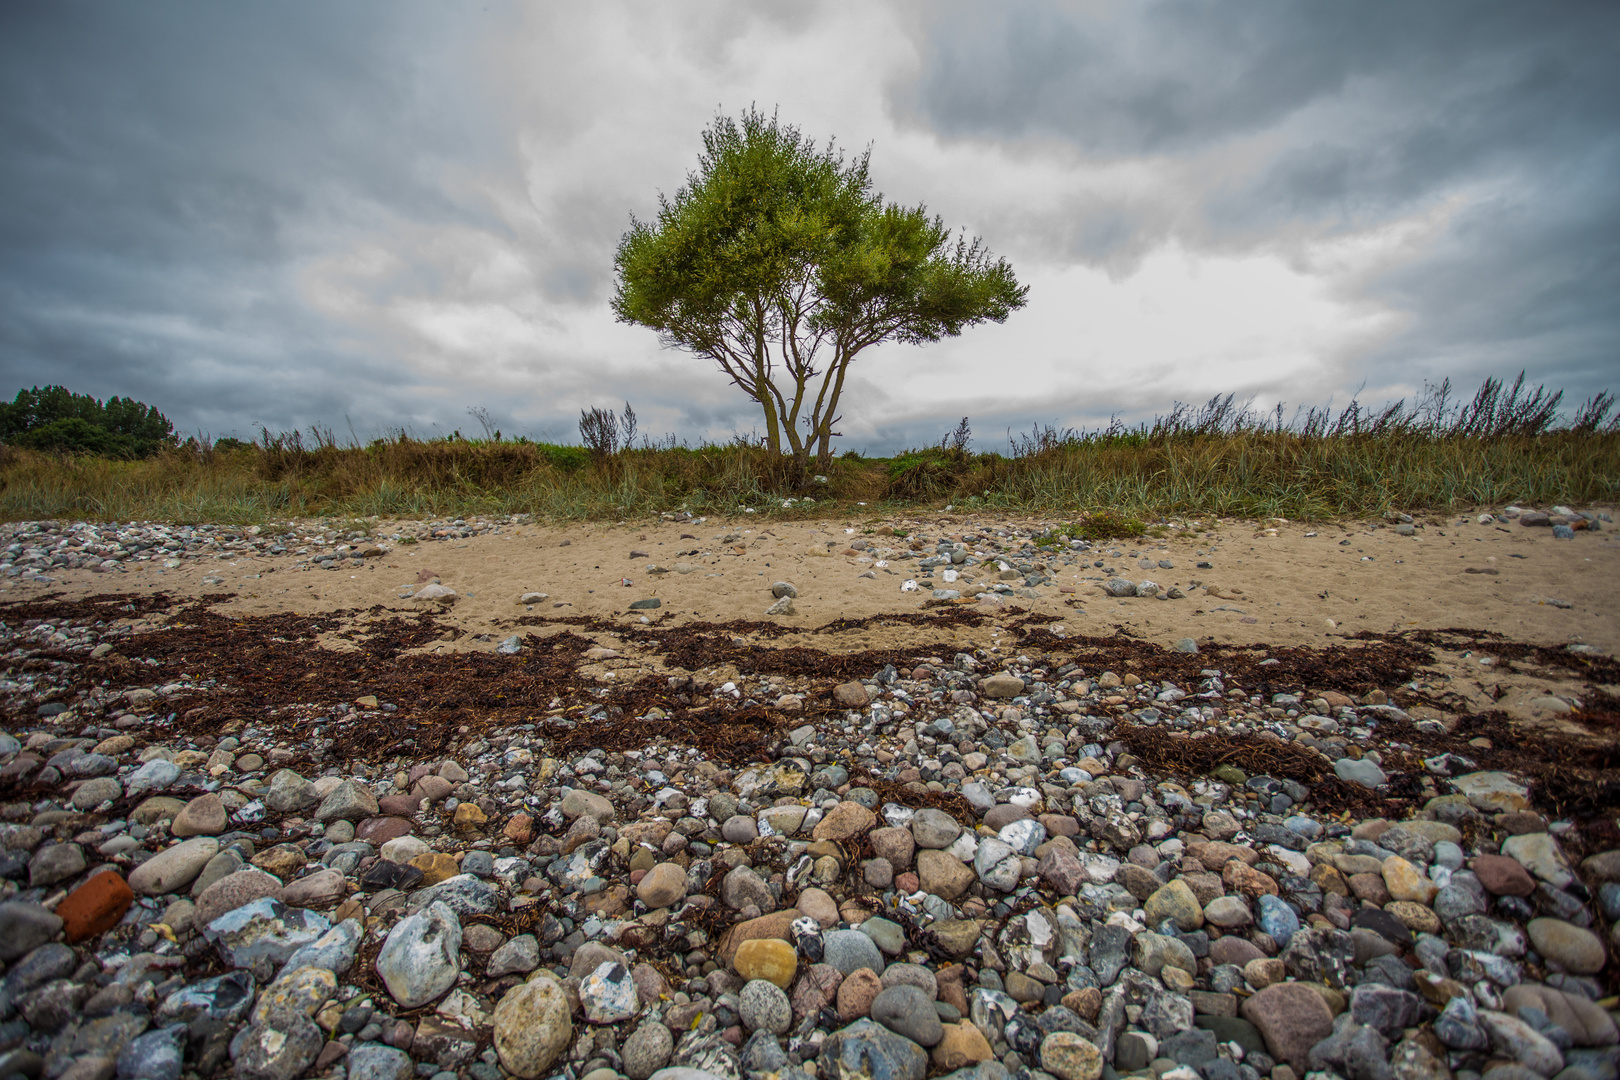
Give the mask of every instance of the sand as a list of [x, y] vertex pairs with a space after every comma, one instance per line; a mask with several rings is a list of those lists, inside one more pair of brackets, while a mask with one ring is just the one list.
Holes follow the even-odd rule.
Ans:
[[[132, 563], [125, 572], [58, 571], [51, 586], [10, 582], [0, 600], [162, 590], [180, 597], [233, 593], [218, 609], [253, 614], [382, 608], [409, 611], [429, 606], [466, 635], [430, 645], [433, 650], [489, 650], [517, 629], [518, 616], [595, 616], [630, 624], [646, 617], [717, 622], [764, 619], [774, 581], [796, 586], [795, 614], [771, 620], [806, 630], [840, 618], [922, 611], [934, 588], [994, 581], [996, 568], [965, 568], [963, 579], [950, 586], [936, 579], [909, 593], [900, 585], [921, 575], [916, 561], [892, 558], [917, 539], [928, 556], [941, 538], [992, 537], [1004, 547], [969, 542], [971, 552], [1013, 551], [1052, 520], [933, 512], [902, 518], [504, 525], [498, 533], [441, 541], [389, 545], [386, 554], [337, 571], [296, 569], [308, 556], [189, 559], [167, 571], [157, 562]], [[1513, 640], [1554, 647], [1582, 643], [1612, 657], [1620, 647], [1620, 532], [1585, 532], [1557, 541], [1548, 529], [1478, 522], [1470, 515], [1421, 520], [1415, 536], [1400, 536], [1388, 522], [1303, 523], [1184, 519], [1163, 537], [1100, 543], [1072, 565], [1051, 562], [1058, 583], [1039, 587], [1039, 597], [967, 602], [997, 617], [982, 626], [945, 631], [964, 647], [1006, 644], [1005, 623], [1030, 612], [1056, 615], [1065, 634], [1105, 636], [1121, 630], [1168, 647], [1179, 640], [1320, 647], [1370, 632], [1452, 628], [1494, 631]], [[1435, 669], [1446, 690], [1473, 708], [1498, 707], [1525, 719], [1557, 720], [1584, 690], [1578, 682], [1499, 672], [1487, 648], [1446, 652]], [[913, 628], [879, 626], [813, 639], [819, 649], [900, 647], [919, 637]], [[1185, 599], [1110, 598], [1098, 586], [1108, 568], [1133, 581], [1147, 579], [1186, 591]], [[401, 598], [433, 578], [459, 594], [449, 605]], [[630, 611], [632, 600], [659, 599], [657, 611]], [[548, 599], [524, 607], [517, 599], [541, 591]], [[373, 535], [386, 536], [398, 527], [374, 522]], [[596, 632], [603, 645], [621, 647], [611, 634]], [[782, 648], [800, 642], [790, 636], [774, 640]]]

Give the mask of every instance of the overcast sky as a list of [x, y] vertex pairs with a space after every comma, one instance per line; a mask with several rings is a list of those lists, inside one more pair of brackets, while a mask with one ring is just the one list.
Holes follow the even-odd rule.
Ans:
[[575, 441], [580, 408], [634, 403], [644, 431], [723, 440], [759, 425], [753, 406], [705, 361], [659, 348], [653, 331], [614, 323], [612, 253], [632, 214], [647, 218], [695, 164], [704, 125], [754, 103], [853, 152], [869, 146], [877, 186], [902, 203], [922, 202], [1008, 258], [1031, 292], [1025, 310], [935, 346], [875, 349], [852, 368], [839, 448], [879, 452], [936, 440], [966, 413], [981, 449], [1005, 448], [1007, 428], [1137, 418], [1226, 391], [1264, 407], [1407, 397], [1444, 376], [1463, 386], [1520, 370], [1577, 398], [1620, 383], [1620, 4], [1609, 2], [1161, 2], [521, 4], [364, 0], [249, 4], [56, 2], [0, 5], [0, 396], [38, 382], [154, 403], [185, 431], [241, 435], [321, 424], [345, 433], [478, 431], [467, 407], [486, 407], [506, 433]]

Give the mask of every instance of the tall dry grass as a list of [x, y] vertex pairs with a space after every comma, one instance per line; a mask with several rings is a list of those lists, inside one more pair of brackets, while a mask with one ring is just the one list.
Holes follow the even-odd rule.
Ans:
[[1225, 396], [1196, 409], [1179, 406], [1153, 423], [1088, 432], [1040, 427], [1012, 438], [1008, 454], [970, 454], [966, 422], [938, 445], [885, 459], [839, 458], [824, 478], [795, 472], [791, 461], [745, 443], [691, 448], [667, 443], [594, 455], [585, 449], [520, 441], [419, 440], [401, 434], [366, 445], [340, 445], [328, 432], [269, 434], [251, 443], [193, 441], [176, 450], [138, 461], [56, 456], [0, 446], [0, 519], [176, 520], [251, 523], [312, 516], [426, 518], [525, 513], [556, 519], [623, 518], [674, 510], [721, 514], [752, 510], [783, 514], [823, 513], [833, 505], [865, 504], [865, 513], [927, 504], [1053, 514], [1110, 509], [1140, 517], [1185, 514], [1316, 519], [1520, 504], [1611, 504], [1620, 500], [1620, 440], [1611, 395], [1598, 395], [1560, 421], [1560, 395], [1523, 388], [1522, 380], [1510, 386], [1491, 380], [1467, 402], [1452, 403], [1444, 384], [1414, 404], [1367, 411], [1354, 402], [1343, 410], [1257, 416]]

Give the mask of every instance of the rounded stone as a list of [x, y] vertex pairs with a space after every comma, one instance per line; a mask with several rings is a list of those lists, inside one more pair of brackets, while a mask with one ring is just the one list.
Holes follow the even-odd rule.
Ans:
[[798, 962], [797, 952], [791, 944], [783, 940], [771, 938], [760, 938], [743, 942], [738, 948], [733, 963], [736, 974], [748, 981], [765, 980], [784, 990], [790, 986], [797, 970]]
[[1382, 873], [1385, 885], [1392, 899], [1423, 904], [1429, 904], [1438, 890], [1430, 880], [1409, 861], [1399, 856], [1391, 856], [1382, 863]]
[[674, 863], [661, 863], [652, 867], [643, 877], [637, 886], [637, 896], [650, 909], [669, 908], [684, 899], [687, 894], [686, 872], [682, 867]]
[[792, 1009], [784, 989], [773, 982], [763, 979], [752, 979], [745, 984], [739, 996], [739, 1015], [746, 1031], [764, 1030], [778, 1035], [786, 1033], [792, 1022]]
[[380, 1043], [357, 1043], [343, 1060], [347, 1073], [348, 1080], [407, 1080], [414, 1075], [414, 1064], [409, 1055], [402, 1050]]
[[1471, 864], [1471, 868], [1485, 889], [1494, 895], [1508, 895], [1526, 897], [1535, 892], [1535, 881], [1519, 862], [1507, 856], [1486, 854], [1475, 857]]
[[838, 930], [827, 933], [824, 937], [824, 961], [847, 977], [859, 969], [869, 969], [875, 974], [885, 966], [881, 952], [872, 938], [858, 930]]
[[375, 967], [396, 1002], [406, 1008], [415, 1008], [437, 999], [453, 985], [460, 971], [461, 926], [455, 914], [444, 902], [435, 901], [420, 912], [402, 919], [390, 932], [376, 958]]
[[1195, 895], [1185, 881], [1177, 878], [1156, 890], [1143, 905], [1148, 925], [1156, 926], [1168, 919], [1184, 932], [1200, 928], [1204, 922], [1204, 912]]
[[884, 990], [879, 976], [873, 970], [862, 968], [847, 974], [839, 985], [836, 996], [837, 1010], [841, 1021], [848, 1022], [869, 1015], [873, 1000]]
[[942, 1024], [931, 998], [915, 985], [899, 984], [881, 990], [871, 1002], [869, 1015], [876, 1022], [926, 1048], [936, 1045], [943, 1036]]
[[1024, 693], [1025, 683], [1020, 677], [1006, 673], [998, 673], [983, 679], [980, 684], [981, 691], [986, 697], [999, 699], [1012, 698]]
[[196, 899], [196, 921], [199, 926], [206, 926], [222, 915], [252, 901], [267, 897], [278, 900], [283, 900], [283, 886], [278, 878], [254, 868], [246, 868], [226, 875], [207, 887]]
[[918, 852], [916, 862], [920, 890], [953, 902], [964, 894], [976, 879], [974, 870], [946, 851], [935, 849], [923, 849]]
[[665, 1065], [673, 1052], [674, 1040], [668, 1026], [659, 1020], [648, 1020], [639, 1025], [622, 1046], [622, 1057], [624, 1073], [632, 1080], [646, 1080]]
[[923, 808], [914, 815], [910, 823], [910, 827], [916, 847], [923, 849], [942, 849], [950, 846], [962, 833], [962, 827], [951, 815], [935, 808]]
[[1408, 901], [1391, 901], [1382, 909], [1396, 919], [1410, 931], [1416, 933], [1438, 933], [1441, 928], [1440, 920], [1433, 910], [1425, 905]]
[[508, 991], [496, 1006], [493, 1018], [493, 1042], [501, 1067], [522, 1080], [536, 1080], [546, 1072], [567, 1047], [573, 1035], [568, 996], [559, 980], [550, 971], [540, 970], [524, 983]]
[[219, 793], [209, 792], [191, 799], [174, 818], [170, 826], [170, 833], [175, 837], [213, 836], [225, 831], [228, 824], [228, 815]]
[[943, 1025], [942, 1036], [931, 1052], [931, 1058], [936, 1069], [947, 1072], [970, 1067], [978, 1063], [990, 1060], [993, 1056], [992, 1049], [982, 1033], [970, 1021], [964, 1021]]
[[1606, 952], [1601, 939], [1590, 931], [1559, 919], [1543, 917], [1530, 920], [1526, 926], [1532, 943], [1541, 955], [1567, 972], [1578, 975], [1594, 975], [1602, 969], [1606, 961]]
[[877, 817], [871, 810], [857, 802], [843, 801], [828, 812], [812, 831], [812, 839], [840, 841], [848, 840], [869, 830], [876, 824]]
[[871, 701], [870, 693], [860, 681], [851, 681], [836, 686], [833, 691], [833, 696], [837, 703], [847, 708], [854, 709], [861, 709]]
[[90, 811], [105, 803], [117, 800], [123, 793], [118, 781], [111, 777], [97, 777], [85, 781], [75, 790], [71, 803], [76, 810]]
[[1242, 1003], [1240, 1013], [1261, 1032], [1271, 1057], [1288, 1064], [1301, 1073], [1306, 1069], [1309, 1050], [1333, 1031], [1333, 1013], [1322, 995], [1308, 984], [1299, 982], [1281, 982], [1266, 987]]
[[29, 886], [36, 888], [52, 885], [71, 878], [85, 870], [88, 864], [81, 846], [75, 843], [59, 843], [41, 847], [29, 861]]
[[220, 848], [218, 841], [211, 837], [195, 837], [171, 846], [135, 868], [129, 876], [129, 886], [138, 895], [158, 895], [174, 891], [191, 883]]
[[1204, 907], [1204, 918], [1209, 924], [1226, 929], [1235, 928], [1248, 925], [1253, 922], [1253, 915], [1248, 904], [1239, 897], [1222, 895], [1213, 899]]
[[58, 915], [36, 903], [12, 900], [0, 904], [0, 960], [9, 963], [22, 957], [36, 948], [47, 943], [63, 928], [64, 920]]
[[1064, 1080], [1098, 1080], [1102, 1073], [1104, 1064], [1100, 1050], [1088, 1040], [1073, 1032], [1057, 1031], [1042, 1040], [1039, 1059], [1044, 1070]]

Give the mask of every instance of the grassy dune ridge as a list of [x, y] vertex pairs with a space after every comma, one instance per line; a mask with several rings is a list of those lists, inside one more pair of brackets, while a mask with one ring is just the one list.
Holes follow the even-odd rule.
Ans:
[[1466, 406], [1449, 409], [1433, 400], [1369, 413], [1354, 403], [1335, 415], [1316, 409], [1291, 422], [1256, 415], [1219, 397], [1199, 409], [1178, 408], [1155, 423], [1086, 432], [1042, 427], [1011, 437], [1008, 453], [972, 453], [965, 426], [939, 444], [886, 458], [839, 457], [819, 476], [757, 446], [650, 444], [598, 455], [577, 447], [519, 441], [414, 438], [404, 433], [364, 445], [342, 445], [328, 435], [266, 434], [252, 443], [191, 441], [179, 448], [136, 461], [54, 455], [0, 446], [0, 520], [64, 518], [250, 523], [316, 516], [413, 518], [526, 513], [557, 519], [622, 518], [674, 510], [722, 514], [749, 510], [796, 516], [825, 514], [834, 505], [866, 514], [930, 506], [1061, 515], [1106, 510], [1144, 518], [1180, 514], [1313, 519], [1521, 504], [1620, 502], [1620, 425], [1609, 417], [1615, 399], [1600, 394], [1560, 423], [1557, 395], [1491, 382]]

